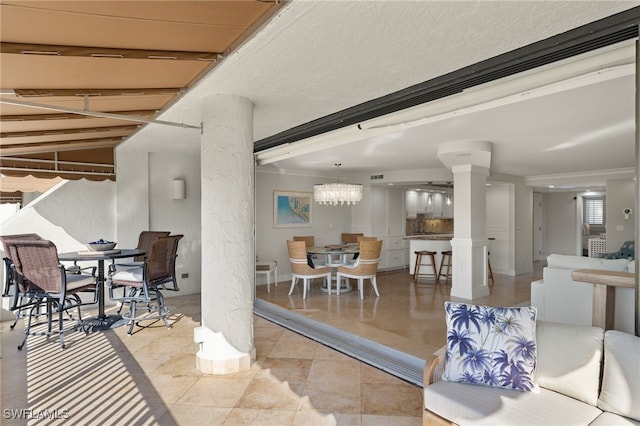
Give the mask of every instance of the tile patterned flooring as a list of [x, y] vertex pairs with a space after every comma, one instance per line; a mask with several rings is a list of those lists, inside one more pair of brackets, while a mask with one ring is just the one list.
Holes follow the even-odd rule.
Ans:
[[[167, 330], [161, 322], [151, 323], [127, 337], [125, 327], [94, 333], [72, 332], [65, 337], [67, 347], [62, 351], [56, 341], [37, 336], [30, 337], [23, 352], [16, 349], [22, 338], [22, 322], [12, 331], [4, 321], [0, 328], [0, 406], [3, 425], [38, 425], [61, 424], [99, 425], [421, 425], [421, 389], [374, 368], [256, 316], [253, 321], [257, 360], [248, 371], [219, 377], [204, 375], [195, 369], [197, 346], [193, 341], [193, 329], [200, 324], [200, 294], [167, 298], [172, 314], [173, 327]], [[449, 299], [447, 286], [427, 281], [413, 283], [406, 271], [379, 273], [380, 299], [367, 293], [362, 303], [356, 292], [327, 296], [314, 287], [305, 301], [296, 293], [288, 297], [289, 283], [282, 282], [267, 295], [265, 286], [258, 286], [258, 296], [303, 314], [424, 358], [440, 346], [444, 340], [443, 301]], [[520, 277], [497, 276], [491, 296], [478, 302], [489, 304], [517, 304], [528, 300], [530, 283], [536, 274]]]

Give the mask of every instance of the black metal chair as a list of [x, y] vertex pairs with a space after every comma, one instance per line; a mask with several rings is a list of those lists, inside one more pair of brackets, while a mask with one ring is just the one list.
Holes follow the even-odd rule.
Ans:
[[[171, 328], [167, 319], [169, 312], [164, 303], [164, 297], [161, 290], [179, 291], [175, 270], [175, 265], [177, 254], [178, 244], [183, 235], [161, 236], [154, 241], [142, 267], [118, 271], [112, 274], [108, 282], [110, 299], [129, 306], [129, 312], [124, 314], [123, 318], [128, 320], [129, 329], [127, 334], [132, 334], [134, 326], [140, 321], [162, 319], [166, 327]], [[141, 307], [147, 311], [143, 314], [138, 314]], [[152, 314], [155, 309], [156, 313]]]
[[[67, 273], [64, 265], [60, 264], [55, 244], [46, 240], [8, 240], [4, 242], [12, 253], [13, 259], [15, 294], [19, 295], [22, 302], [14, 305], [12, 309], [29, 310], [25, 315], [27, 321], [24, 340], [18, 347], [20, 351], [26, 342], [29, 335], [52, 335], [53, 315], [57, 313], [58, 331], [61, 347], [65, 348], [64, 337], [65, 332], [70, 331], [64, 329], [64, 313], [68, 314], [67, 320], [74, 320], [69, 310], [77, 309], [78, 315], [74, 331], [82, 320], [80, 306], [97, 303], [97, 280], [94, 274], [89, 275], [81, 273]], [[41, 323], [39, 319], [41, 315], [46, 315], [46, 331], [36, 332], [32, 331], [32, 327]], [[83, 302], [80, 293], [93, 293], [92, 301]]]

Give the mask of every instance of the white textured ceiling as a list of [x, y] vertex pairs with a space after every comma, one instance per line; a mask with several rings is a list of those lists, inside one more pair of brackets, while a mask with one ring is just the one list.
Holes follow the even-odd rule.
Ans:
[[[200, 122], [200, 99], [210, 93], [231, 93], [249, 98], [254, 104], [254, 138], [258, 140], [312, 120], [393, 92], [639, 5], [638, 1], [348, 1], [314, 1], [294, 0], [284, 7], [274, 19], [222, 63], [162, 116], [163, 120], [196, 124]], [[333, 163], [340, 161], [345, 171], [397, 170], [442, 167], [435, 154], [439, 145], [447, 141], [465, 139], [489, 140], [493, 146], [491, 172], [531, 177], [602, 170], [628, 168], [634, 166], [633, 75], [623, 75], [595, 85], [568, 90], [406, 129], [392, 129], [350, 144], [269, 164], [267, 168], [333, 173]], [[125, 148], [198, 153], [200, 132], [149, 125], [125, 143]]]

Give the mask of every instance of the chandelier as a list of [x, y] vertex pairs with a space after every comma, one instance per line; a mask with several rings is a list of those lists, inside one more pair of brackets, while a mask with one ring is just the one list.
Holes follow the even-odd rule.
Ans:
[[342, 205], [356, 205], [362, 198], [362, 185], [356, 184], [339, 183], [338, 181], [339, 167], [343, 164], [339, 163], [334, 164], [337, 168], [337, 174], [336, 183], [320, 184], [314, 185], [314, 198], [317, 203], [324, 205], [330, 205], [335, 206], [339, 204]]

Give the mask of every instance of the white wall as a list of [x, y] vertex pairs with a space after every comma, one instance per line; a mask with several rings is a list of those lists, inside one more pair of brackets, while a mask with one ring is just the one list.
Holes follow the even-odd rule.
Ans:
[[[543, 229], [544, 237], [544, 251], [545, 257], [552, 254], [582, 255], [582, 246], [577, 242], [581, 240], [580, 228], [580, 217], [578, 213], [581, 209], [579, 203], [581, 198], [578, 193], [570, 192], [560, 192], [543, 194], [544, 212], [544, 222], [547, 227]], [[635, 231], [634, 220], [635, 210], [629, 220], [624, 220], [623, 208], [628, 207], [633, 209], [635, 201], [635, 183], [630, 179], [624, 180], [607, 180], [606, 197], [606, 217], [607, 251], [614, 251], [621, 247], [624, 241], [634, 240]]]
[[[256, 171], [256, 254], [260, 260], [276, 260], [278, 264], [279, 281], [290, 279], [291, 272], [288, 259], [286, 240], [298, 235], [314, 235], [316, 245], [334, 244], [340, 242], [341, 232], [350, 232], [351, 214], [351, 208], [347, 206], [323, 206], [313, 202], [312, 209], [312, 226], [296, 228], [273, 228], [273, 215], [274, 209], [273, 202], [274, 190], [313, 192], [313, 185], [319, 183], [326, 183], [327, 179], [314, 177], [288, 174], [280, 174], [261, 171]], [[260, 275], [259, 283], [266, 282]]]
[[543, 195], [544, 215], [544, 222], [547, 227], [543, 230], [545, 247], [543, 248], [545, 255], [554, 254], [577, 255], [578, 251], [576, 240], [578, 226], [577, 217], [577, 194], [573, 192], [561, 192], [557, 193], [548, 193]]
[[[119, 240], [131, 247], [136, 246], [139, 233], [143, 230], [169, 231], [173, 234], [184, 234], [179, 244], [176, 268], [180, 293], [166, 292], [167, 297], [178, 295], [191, 294], [200, 292], [201, 275], [200, 174], [200, 160], [198, 155], [177, 155], [173, 153], [159, 154], [118, 149], [117, 211], [117, 231]], [[173, 179], [184, 179], [186, 183], [186, 198], [181, 200], [172, 200], [172, 183]], [[183, 278], [184, 273], [189, 276]]]
[[[620, 248], [624, 242], [635, 239], [635, 216], [638, 212], [634, 210], [635, 200], [634, 194], [635, 188], [635, 182], [631, 179], [624, 180], [607, 180], [606, 201], [607, 246], [607, 252], [613, 252]], [[628, 220], [625, 219], [623, 211], [626, 208], [631, 208], [632, 212]]]
[[[60, 252], [82, 250], [86, 248], [84, 243], [102, 238], [116, 241], [115, 222], [115, 183], [111, 181], [95, 182], [84, 180], [74, 181], [63, 181], [32, 202], [26, 205], [14, 215], [1, 223], [0, 235], [6, 235], [28, 233], [37, 233], [43, 238], [52, 241]], [[14, 315], [6, 310], [9, 300], [3, 298], [2, 321], [10, 318]], [[2, 268], [2, 282], [4, 282], [4, 268]]]

